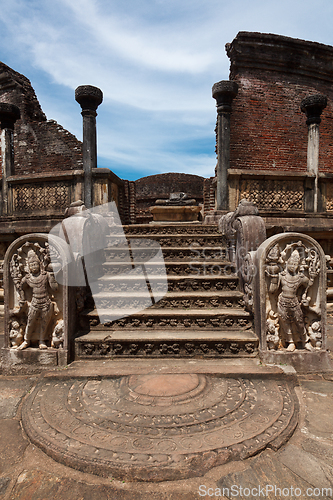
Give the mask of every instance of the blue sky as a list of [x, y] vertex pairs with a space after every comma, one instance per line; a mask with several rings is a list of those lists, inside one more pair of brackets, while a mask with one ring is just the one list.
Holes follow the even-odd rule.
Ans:
[[1, 35], [0, 60], [30, 79], [47, 118], [54, 119], [80, 139], [82, 138], [82, 125], [79, 105], [74, 101], [74, 89], [79, 85], [88, 84], [100, 87], [104, 94], [104, 101], [98, 111], [98, 166], [111, 168], [119, 177], [134, 180], [146, 175], [168, 172], [185, 172], [209, 177], [214, 175], [215, 159], [215, 102], [211, 96], [211, 87], [216, 81], [228, 79], [229, 61], [225, 54], [224, 44], [232, 41], [239, 31], [257, 31], [274, 33], [333, 45], [333, 2], [326, 0], [279, 1], [253, 0], [138, 0], [0, 0], [0, 31]]

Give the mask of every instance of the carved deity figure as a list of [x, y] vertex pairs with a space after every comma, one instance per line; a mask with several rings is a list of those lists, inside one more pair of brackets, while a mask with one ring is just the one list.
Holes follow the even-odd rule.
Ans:
[[54, 308], [50, 296], [52, 292], [57, 290], [58, 284], [55, 279], [53, 272], [48, 272], [43, 269], [39, 258], [34, 250], [29, 250], [27, 256], [27, 273], [23, 278], [20, 285], [21, 292], [19, 305], [21, 309], [26, 304], [27, 300], [25, 296], [25, 290], [30, 288], [32, 292], [32, 299], [29, 305], [27, 320], [23, 343], [17, 349], [25, 349], [30, 345], [32, 337], [37, 333], [39, 340], [39, 349], [47, 349], [46, 342], [49, 338], [47, 330], [53, 316]]
[[304, 348], [307, 338], [307, 334], [304, 321], [304, 317], [301, 305], [308, 306], [308, 299], [304, 292], [300, 301], [299, 296], [299, 291], [302, 287], [307, 290], [313, 284], [313, 280], [307, 277], [300, 270], [300, 255], [298, 250], [294, 250], [286, 262], [285, 270], [279, 273], [276, 281], [271, 282], [270, 287], [270, 292], [274, 292], [281, 288], [281, 291], [278, 297], [277, 307], [277, 311], [280, 327], [280, 337], [283, 345], [289, 351], [293, 351], [297, 348]]

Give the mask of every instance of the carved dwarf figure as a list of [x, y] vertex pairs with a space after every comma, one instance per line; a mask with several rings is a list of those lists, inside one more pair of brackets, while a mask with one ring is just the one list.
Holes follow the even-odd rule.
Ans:
[[322, 338], [321, 325], [319, 321], [313, 321], [308, 330], [309, 339], [305, 347], [309, 350], [318, 349], [322, 348]]
[[280, 333], [282, 344], [289, 351], [294, 351], [296, 347], [304, 348], [306, 339], [306, 332], [302, 308], [300, 304], [308, 305], [308, 299], [303, 295], [300, 302], [298, 292], [301, 287], [308, 289], [314, 282], [305, 276], [299, 269], [300, 265], [300, 256], [298, 250], [294, 250], [286, 263], [285, 270], [279, 273], [277, 283], [271, 283], [270, 292], [277, 291], [281, 286], [282, 290], [278, 297], [277, 309], [280, 327]]
[[19, 347], [22, 344], [23, 340], [23, 335], [22, 330], [18, 321], [14, 320], [13, 320], [11, 324], [11, 329], [9, 335], [11, 343], [12, 348], [15, 349]]
[[278, 316], [273, 310], [269, 310], [268, 316], [266, 324], [267, 342], [269, 350], [270, 349], [278, 349], [279, 345], [280, 345], [279, 328], [279, 321]]
[[27, 273], [23, 278], [21, 284], [22, 295], [19, 304], [22, 309], [26, 301], [24, 292], [29, 286], [32, 290], [32, 299], [29, 305], [28, 315], [24, 338], [24, 342], [17, 349], [26, 349], [30, 344], [32, 338], [36, 332], [39, 333], [39, 349], [47, 349], [46, 341], [48, 337], [47, 331], [53, 315], [53, 305], [50, 296], [50, 291], [57, 291], [58, 285], [52, 272], [45, 271], [41, 266], [41, 262], [34, 250], [29, 250], [27, 257]]
[[63, 347], [64, 337], [64, 322], [61, 318], [57, 323], [53, 330], [52, 335], [51, 347], [57, 348], [61, 348]]

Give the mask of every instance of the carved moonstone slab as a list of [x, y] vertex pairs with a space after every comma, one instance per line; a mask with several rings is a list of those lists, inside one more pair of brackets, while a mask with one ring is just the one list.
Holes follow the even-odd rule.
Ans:
[[255, 321], [256, 332], [260, 340], [260, 353], [263, 360], [270, 363], [283, 363], [292, 364], [299, 371], [322, 371], [331, 368], [326, 349], [326, 259], [322, 248], [312, 237], [299, 233], [284, 233], [273, 236], [262, 243], [256, 252], [251, 252], [248, 256], [254, 277], [253, 282]]
[[213, 467], [234, 460], [243, 460], [268, 446], [276, 450], [290, 437], [297, 423], [298, 405], [292, 386], [285, 380], [238, 378], [227, 378], [191, 373], [187, 374], [158, 374], [134, 375], [98, 380], [86, 378], [74, 379], [55, 379], [41, 382], [25, 402], [22, 415], [23, 426], [31, 441], [54, 459], [68, 466], [87, 472], [106, 477], [110, 476], [121, 479], [143, 481], [173, 480], [202, 475]]

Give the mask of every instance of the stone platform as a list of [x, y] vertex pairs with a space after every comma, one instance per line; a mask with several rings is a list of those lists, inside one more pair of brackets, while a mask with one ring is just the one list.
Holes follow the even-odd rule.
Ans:
[[25, 401], [22, 412], [22, 425], [30, 440], [48, 455], [57, 461], [78, 470], [100, 476], [135, 481], [155, 481], [176, 480], [203, 475], [213, 467], [224, 464], [232, 460], [243, 460], [268, 447], [277, 450], [292, 434], [297, 424], [298, 406], [291, 377], [284, 376], [282, 370], [256, 367], [248, 376], [244, 376], [244, 367], [234, 367], [230, 372], [217, 373], [174, 373], [131, 373], [116, 375], [103, 373], [87, 376], [77, 371], [74, 379], [70, 373], [53, 374], [43, 379]]

